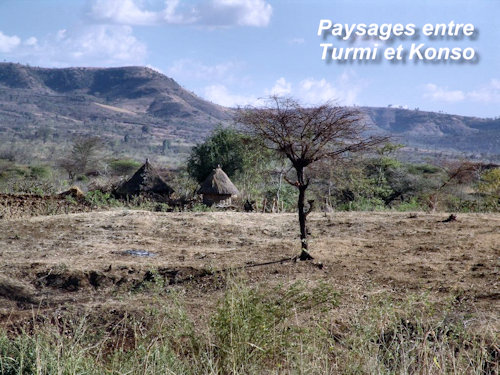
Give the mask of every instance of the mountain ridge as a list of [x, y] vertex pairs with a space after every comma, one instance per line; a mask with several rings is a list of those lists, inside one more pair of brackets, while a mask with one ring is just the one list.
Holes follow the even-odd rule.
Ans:
[[[96, 134], [117, 140], [126, 137], [145, 140], [143, 136], [148, 132], [151, 136], [147, 142], [157, 143], [166, 140], [189, 144], [201, 142], [219, 124], [229, 124], [234, 110], [207, 101], [186, 90], [173, 79], [151, 68], [136, 66], [109, 68], [82, 67], [64, 68], [43, 68], [11, 63], [0, 63], [0, 138], [4, 140], [35, 136], [39, 128], [49, 128], [56, 137], [66, 139], [87, 133]], [[367, 123], [377, 131], [392, 135], [403, 143], [413, 146], [490, 154], [500, 154], [500, 118], [492, 119], [389, 107], [358, 107], [365, 113]]]
[[[58, 117], [63, 116], [83, 123], [92, 124], [97, 122], [114, 124], [126, 132], [129, 125], [149, 126], [155, 128], [158, 134], [169, 139], [169, 132], [165, 128], [181, 130], [180, 134], [170, 134], [171, 138], [182, 138], [186, 141], [201, 141], [217, 123], [230, 121], [230, 109], [206, 101], [184, 89], [174, 80], [150, 68], [136, 66], [112, 68], [41, 68], [9, 63], [0, 63], [0, 118], [4, 124], [20, 123], [19, 115], [24, 114], [27, 120], [21, 125], [29, 129], [32, 125], [58, 127]], [[189, 130], [194, 125], [198, 128]]]

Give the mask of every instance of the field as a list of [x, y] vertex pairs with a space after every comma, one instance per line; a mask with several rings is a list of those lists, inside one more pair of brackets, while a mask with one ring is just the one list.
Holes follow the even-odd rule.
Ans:
[[[123, 323], [124, 317], [140, 318], [145, 327], [149, 327], [147, 317], [153, 308], [179, 303], [197, 335], [207, 338], [205, 331], [217, 322], [229, 292], [256, 291], [269, 305], [280, 306], [295, 294], [304, 296], [289, 305], [294, 313], [273, 325], [286, 324], [295, 327], [327, 327], [330, 349], [315, 352], [325, 357], [308, 359], [309, 367], [286, 367], [284, 363], [295, 363], [297, 357], [287, 360], [286, 354], [265, 356], [253, 371], [244, 364], [232, 368], [213, 352], [211, 362], [220, 367], [212, 373], [251, 373], [255, 371], [305, 373], [355, 373], [384, 372], [388, 364], [380, 359], [380, 331], [384, 322], [403, 325], [408, 334], [408, 323], [422, 328], [422, 342], [432, 345], [443, 340], [426, 341], [431, 333], [438, 336], [436, 327], [462, 327], [460, 350], [474, 350], [476, 343], [481, 357], [480, 365], [472, 360], [463, 365], [459, 349], [453, 349], [458, 362], [452, 366], [437, 354], [441, 349], [430, 349], [433, 354], [424, 358], [418, 373], [498, 373], [500, 318], [500, 216], [495, 214], [459, 214], [457, 221], [443, 222], [447, 214], [371, 212], [314, 213], [309, 218], [310, 246], [314, 261], [304, 262], [289, 260], [299, 252], [297, 215], [224, 212], [158, 213], [131, 210], [113, 210], [16, 219], [0, 220], [0, 324], [10, 337], [31, 332], [34, 325], [53, 326], [55, 317], [79, 316], [94, 324], [97, 317], [104, 328]], [[374, 309], [380, 318], [373, 323], [377, 340], [363, 339], [357, 330], [369, 326], [363, 319]], [[182, 340], [171, 345], [178, 358], [194, 356], [192, 347], [185, 348]], [[121, 350], [137, 348], [138, 340], [120, 340]], [[369, 365], [370, 348], [364, 344], [377, 346], [377, 363]], [[395, 367], [392, 372], [403, 373], [416, 371], [414, 360], [407, 367]], [[359, 353], [354, 357], [352, 346], [346, 349], [346, 341], [359, 339]], [[347, 356], [357, 366], [345, 370]], [[244, 345], [257, 347], [267, 353], [268, 348], [251, 342]], [[282, 342], [290, 354], [297, 349]], [[198, 372], [212, 372], [199, 364]], [[446, 336], [449, 348], [455, 336]], [[101, 349], [102, 361], [110, 360]], [[308, 346], [324, 345], [313, 340]], [[132, 373], [157, 373], [144, 370]], [[151, 256], [140, 256], [144, 250]]]

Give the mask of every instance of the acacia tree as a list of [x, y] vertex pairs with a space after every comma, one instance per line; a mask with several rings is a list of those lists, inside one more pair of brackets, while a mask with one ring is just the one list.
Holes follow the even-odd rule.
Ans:
[[446, 161], [442, 163], [442, 168], [445, 173], [445, 177], [443, 181], [430, 195], [428, 204], [431, 212], [435, 212], [436, 210], [443, 191], [452, 184], [459, 183], [470, 182], [477, 178], [479, 168], [477, 164], [466, 160], [464, 161]]
[[95, 136], [89, 137], [82, 137], [75, 140], [69, 155], [59, 161], [59, 166], [66, 170], [70, 179], [72, 180], [79, 174], [84, 174], [91, 165], [95, 163], [98, 150], [102, 146], [102, 142], [100, 138]]
[[238, 111], [237, 120], [242, 125], [253, 135], [263, 139], [268, 147], [285, 156], [290, 162], [296, 173], [296, 179], [292, 181], [286, 177], [286, 181], [298, 189], [298, 199], [297, 203], [300, 231], [301, 249], [300, 260], [308, 260], [313, 259], [308, 250], [306, 222], [307, 217], [313, 208], [313, 201], [309, 201], [309, 206], [306, 211], [305, 205], [306, 191], [311, 181], [306, 175], [306, 170], [308, 166], [321, 160], [328, 159], [334, 160], [353, 153], [365, 151], [386, 141], [387, 137], [365, 135], [366, 126], [361, 113], [354, 108], [337, 106], [329, 102], [315, 107], [305, 107], [293, 98], [273, 96], [267, 99], [265, 106], [257, 108], [253, 107], [247, 107]]

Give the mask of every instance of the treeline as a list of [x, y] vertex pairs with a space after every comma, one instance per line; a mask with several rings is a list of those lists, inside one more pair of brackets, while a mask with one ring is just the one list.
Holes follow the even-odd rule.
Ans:
[[[315, 182], [311, 186], [308, 199], [316, 201], [318, 207], [324, 210], [376, 210], [393, 209], [405, 211], [410, 210], [439, 210], [469, 212], [498, 211], [500, 196], [500, 168], [496, 165], [457, 161], [436, 160], [432, 162], [420, 164], [398, 161], [398, 150], [404, 146], [387, 143], [372, 153], [353, 158], [349, 157], [332, 163], [327, 160], [309, 170], [308, 175]], [[283, 208], [288, 211], [293, 211], [296, 201], [296, 190], [285, 181], [287, 176], [292, 175], [292, 170], [286, 160], [277, 158], [275, 153], [269, 152], [259, 139], [254, 139], [233, 129], [218, 128], [207, 141], [194, 148], [187, 163], [187, 170], [190, 175], [200, 181], [219, 163], [232, 180], [244, 193], [245, 198], [267, 203], [267, 210]]]
[[[416, 164], [399, 160], [398, 154], [403, 146], [387, 143], [371, 153], [353, 157], [347, 157], [334, 162], [324, 161], [307, 170], [308, 177], [315, 182], [308, 191], [308, 200], [314, 200], [316, 209], [325, 211], [336, 210], [384, 210], [391, 209], [404, 211], [421, 210], [431, 211], [436, 210], [459, 212], [498, 212], [500, 207], [500, 167], [496, 165], [465, 161], [432, 160], [427, 163]], [[298, 191], [286, 181], [293, 173], [290, 163], [269, 150], [261, 139], [257, 139], [231, 128], [218, 127], [206, 141], [194, 147], [185, 162], [173, 170], [161, 165], [155, 165], [160, 172], [175, 189], [178, 197], [194, 198], [198, 185], [219, 164], [241, 192], [237, 205], [241, 208], [246, 200], [254, 202], [259, 211], [272, 212], [295, 211]], [[106, 144], [96, 137], [76, 139], [68, 152], [58, 158], [51, 164], [37, 164], [25, 165], [14, 162], [8, 155], [0, 155], [0, 191], [6, 193], [55, 194], [75, 184], [86, 191], [99, 191], [106, 193], [137, 170], [143, 162], [132, 158], [111, 156]]]

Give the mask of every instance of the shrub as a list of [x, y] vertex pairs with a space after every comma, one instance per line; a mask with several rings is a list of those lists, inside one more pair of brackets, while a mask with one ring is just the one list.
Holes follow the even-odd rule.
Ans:
[[30, 166], [29, 169], [29, 174], [30, 178], [39, 179], [46, 179], [52, 176], [52, 169], [48, 166], [44, 166], [36, 165], [34, 166]]
[[115, 206], [119, 205], [119, 201], [118, 201], [111, 196], [111, 193], [107, 192], [103, 192], [99, 190], [92, 190], [94, 191], [89, 191], [85, 196], [85, 201], [90, 204], [94, 206], [100, 207], [107, 206]]
[[396, 207], [397, 211], [405, 212], [408, 211], [416, 211], [423, 210], [423, 208], [421, 204], [416, 197], [412, 197], [409, 201], [402, 202], [398, 205]]
[[353, 201], [339, 205], [338, 209], [348, 211], [378, 211], [387, 209], [383, 200], [379, 198], [367, 198], [361, 197]]

